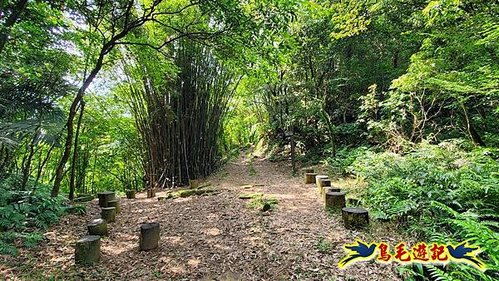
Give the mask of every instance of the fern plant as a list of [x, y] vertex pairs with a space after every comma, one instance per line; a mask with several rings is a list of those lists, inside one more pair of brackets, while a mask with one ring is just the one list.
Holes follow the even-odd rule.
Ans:
[[403, 156], [391, 153], [375, 153], [368, 151], [364, 156], [358, 157], [351, 167], [354, 174], [368, 182], [368, 188], [363, 198], [374, 217], [397, 222], [403, 229], [417, 239], [445, 243], [466, 241], [481, 248], [480, 258], [485, 262], [487, 270], [483, 272], [469, 265], [451, 263], [443, 267], [424, 265], [405, 267], [398, 269], [404, 276], [420, 280], [499, 280], [499, 222], [499, 164], [494, 157], [499, 152], [492, 149], [477, 149], [470, 151], [462, 150], [454, 142], [437, 145], [422, 144], [414, 148]]

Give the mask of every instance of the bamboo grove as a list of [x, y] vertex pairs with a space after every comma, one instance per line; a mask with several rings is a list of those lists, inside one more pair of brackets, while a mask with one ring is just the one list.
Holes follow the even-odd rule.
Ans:
[[187, 184], [189, 180], [208, 176], [220, 163], [221, 156], [219, 151], [220, 137], [222, 133], [222, 126], [227, 108], [227, 104], [236, 89], [239, 80], [223, 66], [206, 46], [187, 40], [182, 40], [173, 46], [174, 63], [178, 70], [174, 77], [160, 76], [156, 79], [150, 79], [156, 75], [150, 75], [149, 71], [155, 71], [143, 66], [138, 55], [134, 66], [126, 65], [129, 81], [133, 81], [130, 86], [124, 89], [132, 110], [139, 131], [144, 153], [143, 158], [143, 165], [145, 173], [145, 180], [148, 188], [163, 188]]

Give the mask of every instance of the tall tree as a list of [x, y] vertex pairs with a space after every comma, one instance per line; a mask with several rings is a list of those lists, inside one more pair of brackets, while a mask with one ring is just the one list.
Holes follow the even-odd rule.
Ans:
[[[100, 71], [112, 51], [119, 45], [145, 45], [158, 51], [180, 38], [193, 35], [178, 22], [176, 23], [181, 25], [177, 27], [171, 17], [184, 15], [192, 8], [198, 6], [200, 2], [190, 2], [186, 1], [172, 2], [157, 0], [150, 2], [138, 3], [132, 0], [113, 2], [97, 2], [89, 3], [85, 2], [77, 3], [74, 7], [80, 14], [84, 22], [91, 31], [91, 35], [96, 37], [95, 42], [101, 42], [94, 56], [87, 54], [90, 67], [90, 71], [84, 74], [83, 81], [78, 90], [69, 109], [66, 125], [66, 138], [63, 152], [55, 173], [55, 178], [51, 196], [57, 196], [63, 179], [65, 166], [70, 156], [73, 143], [74, 121], [79, 106], [88, 88]], [[167, 27], [174, 31], [166, 36], [160, 44], [156, 44], [129, 36], [148, 22]]]

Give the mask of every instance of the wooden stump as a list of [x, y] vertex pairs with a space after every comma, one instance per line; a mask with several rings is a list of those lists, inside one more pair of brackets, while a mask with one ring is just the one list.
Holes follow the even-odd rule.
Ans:
[[198, 188], [199, 186], [199, 180], [195, 179], [191, 180], [189, 180], [189, 188], [194, 189]]
[[102, 192], [98, 193], [99, 205], [101, 208], [104, 207], [108, 207], [108, 201], [115, 200], [115, 193], [110, 191], [105, 191], [107, 192]]
[[324, 189], [331, 186], [331, 181], [328, 177], [327, 179], [319, 179], [319, 183], [318, 188], [319, 186], [318, 193], [319, 193], [321, 198], [323, 198], [325, 193]]
[[151, 198], [155, 197], [155, 193], [156, 194], [154, 189], [148, 189], [147, 192], [147, 198]]
[[315, 178], [317, 174], [315, 173], [305, 173], [304, 176], [305, 184], [310, 184], [315, 183]]
[[115, 207], [116, 209], [116, 214], [119, 214], [121, 211], [119, 200], [115, 199], [115, 200], [108, 201], [108, 207]]
[[105, 220], [107, 223], [116, 221], [115, 220], [116, 214], [116, 208], [114, 207], [104, 207], [106, 208], [101, 208], [101, 218]]
[[321, 187], [330, 187], [331, 185], [331, 180], [328, 178], [323, 179], [325, 178], [321, 179], [319, 179], [319, 183]]
[[108, 236], [108, 229], [106, 221], [103, 219], [93, 219], [89, 224], [88, 222], [87, 227], [89, 235]]
[[345, 192], [328, 192], [326, 193], [325, 194], [325, 198], [324, 202], [325, 206], [326, 209], [339, 210], [345, 207]]
[[82, 265], [91, 265], [99, 262], [101, 256], [100, 251], [101, 242], [100, 241], [100, 236], [94, 235], [89, 235], [83, 237], [76, 242], [75, 253], [75, 263]]
[[136, 191], [134, 190], [128, 190], [127, 192], [126, 190], [126, 195], [127, 199], [135, 199], [136, 197]]
[[325, 201], [325, 194], [327, 194], [329, 192], [340, 192], [341, 190], [340, 188], [336, 187], [328, 186], [324, 186], [322, 189], [321, 199], [324, 201]]
[[307, 173], [314, 173], [314, 169], [312, 168], [303, 168], [301, 169], [304, 174]]
[[142, 224], [140, 227], [140, 250], [145, 251], [154, 249], [158, 247], [160, 235], [160, 226], [158, 222], [152, 222], [154, 223], [150, 223]]
[[324, 179], [328, 179], [328, 176], [326, 175], [316, 175], [315, 180], [318, 192], [319, 190], [320, 192], [321, 186], [321, 180]]
[[358, 208], [346, 207], [342, 209], [342, 217], [344, 222], [345, 228], [349, 229], [362, 228], [368, 226], [369, 222], [369, 220], [368, 211], [362, 208]]

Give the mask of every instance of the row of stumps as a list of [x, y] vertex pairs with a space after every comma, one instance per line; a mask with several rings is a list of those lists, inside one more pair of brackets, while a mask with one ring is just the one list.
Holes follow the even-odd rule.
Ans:
[[341, 212], [345, 228], [350, 229], [363, 228], [369, 225], [369, 218], [368, 211], [362, 208], [354, 207], [346, 207], [346, 197], [345, 199], [346, 192], [341, 190], [341, 188], [332, 186], [331, 181], [327, 175], [318, 175], [312, 168], [303, 169], [305, 184], [316, 184], [317, 192], [320, 197], [325, 209], [334, 212]]
[[[99, 262], [101, 258], [101, 237], [105, 236], [109, 236], [108, 224], [116, 221], [116, 215], [121, 212], [119, 200], [115, 197], [115, 192], [108, 191], [104, 192], [98, 193], [99, 205], [101, 209], [101, 218], [94, 219], [87, 224], [87, 228], [88, 234], [79, 239], [76, 243], [75, 252], [75, 260], [76, 264], [85, 265], [91, 265]], [[144, 251], [151, 250], [157, 248], [159, 244], [160, 232], [160, 227], [158, 222], [153, 222], [151, 223], [145, 223], [140, 225], [139, 250]], [[135, 198], [135, 193], [133, 197], [127, 194], [127, 198], [131, 199]]]

